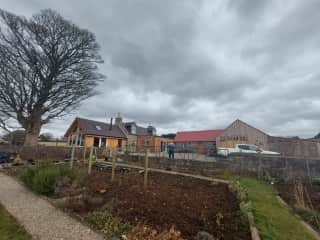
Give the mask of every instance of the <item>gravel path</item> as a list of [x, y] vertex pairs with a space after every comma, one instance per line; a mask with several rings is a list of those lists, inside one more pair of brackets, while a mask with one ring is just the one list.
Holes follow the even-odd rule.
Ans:
[[33, 237], [36, 240], [102, 240], [103, 237], [61, 211], [57, 209], [45, 200], [28, 191], [14, 179], [0, 172], [0, 201], [5, 208], [18, 220]]

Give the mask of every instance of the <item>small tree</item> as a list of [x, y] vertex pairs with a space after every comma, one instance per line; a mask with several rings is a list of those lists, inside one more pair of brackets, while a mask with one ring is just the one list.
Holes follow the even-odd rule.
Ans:
[[42, 141], [53, 141], [54, 139], [54, 137], [52, 133], [47, 132], [45, 133], [40, 134], [39, 139]]
[[175, 133], [169, 133], [167, 134], [162, 134], [161, 137], [172, 139], [175, 139], [176, 135]]
[[64, 115], [78, 106], [80, 102], [93, 95], [95, 86], [104, 76], [98, 72], [98, 64], [103, 62], [99, 54], [100, 47], [96, 41], [95, 35], [87, 30], [78, 27], [70, 21], [66, 20], [53, 10], [44, 10], [28, 19], [13, 14], [0, 9], [0, 107], [0, 126], [4, 128], [7, 120], [18, 122], [25, 130], [25, 140], [24, 145], [36, 145], [41, 127], [53, 119]]

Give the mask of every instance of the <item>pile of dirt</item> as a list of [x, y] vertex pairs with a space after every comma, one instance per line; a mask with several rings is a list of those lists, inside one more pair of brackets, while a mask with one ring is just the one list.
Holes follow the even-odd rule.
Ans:
[[[207, 232], [219, 239], [237, 239], [241, 240], [250, 239], [250, 234], [248, 226], [243, 223], [240, 218], [239, 205], [235, 196], [231, 193], [226, 185], [220, 184], [216, 185], [209, 182], [190, 178], [153, 173], [149, 175], [148, 190], [143, 192], [143, 175], [136, 172], [121, 174], [117, 174], [114, 182], [110, 181], [110, 173], [104, 172], [94, 172], [85, 182], [87, 191], [91, 194], [103, 197], [105, 203], [111, 207], [113, 215], [134, 226], [140, 224], [144, 224], [160, 231], [167, 230], [173, 227], [179, 231], [184, 239], [194, 239], [198, 232], [203, 231]], [[77, 208], [77, 213], [84, 214], [91, 208], [85, 207], [83, 208]]]

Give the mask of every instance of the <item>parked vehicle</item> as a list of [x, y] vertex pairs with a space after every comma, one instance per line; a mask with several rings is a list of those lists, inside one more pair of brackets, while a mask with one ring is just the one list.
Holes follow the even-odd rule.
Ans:
[[0, 152], [0, 164], [8, 163], [12, 162], [12, 160], [10, 154], [6, 152]]
[[262, 149], [255, 145], [251, 144], [237, 144], [236, 143], [235, 148], [218, 148], [218, 155], [225, 156], [227, 156], [231, 154], [238, 153], [257, 154], [276, 155], [280, 155], [280, 153], [271, 151], [267, 151]]

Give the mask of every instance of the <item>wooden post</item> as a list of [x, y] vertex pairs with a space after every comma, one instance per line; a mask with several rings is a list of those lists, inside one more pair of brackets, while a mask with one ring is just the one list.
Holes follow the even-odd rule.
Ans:
[[83, 158], [84, 163], [86, 160], [86, 147], [84, 145]]
[[71, 170], [73, 167], [74, 160], [75, 150], [75, 146], [73, 143], [72, 148], [71, 154], [70, 165]]
[[112, 172], [111, 181], [114, 181], [115, 177], [116, 162], [117, 156], [117, 152], [115, 149], [112, 155]]
[[145, 152], [145, 158], [144, 173], [144, 190], [148, 189], [147, 188], [148, 180], [148, 164], [149, 160], [148, 153], [148, 149], [146, 149]]
[[308, 179], [311, 185], [312, 182], [312, 179], [310, 171], [309, 161], [306, 157], [305, 159], [307, 172]]
[[258, 178], [261, 179], [263, 177], [262, 168], [261, 155], [259, 151], [258, 156]]
[[71, 157], [70, 164], [71, 170], [73, 167], [74, 161], [75, 149], [75, 148], [78, 144], [79, 136], [79, 132], [80, 130], [78, 125], [76, 133], [77, 134], [76, 137], [75, 144], [72, 144], [72, 152]]
[[92, 169], [92, 162], [93, 158], [92, 160], [93, 156], [93, 147], [91, 147], [90, 152], [89, 160], [88, 169], [88, 173], [90, 176]]

